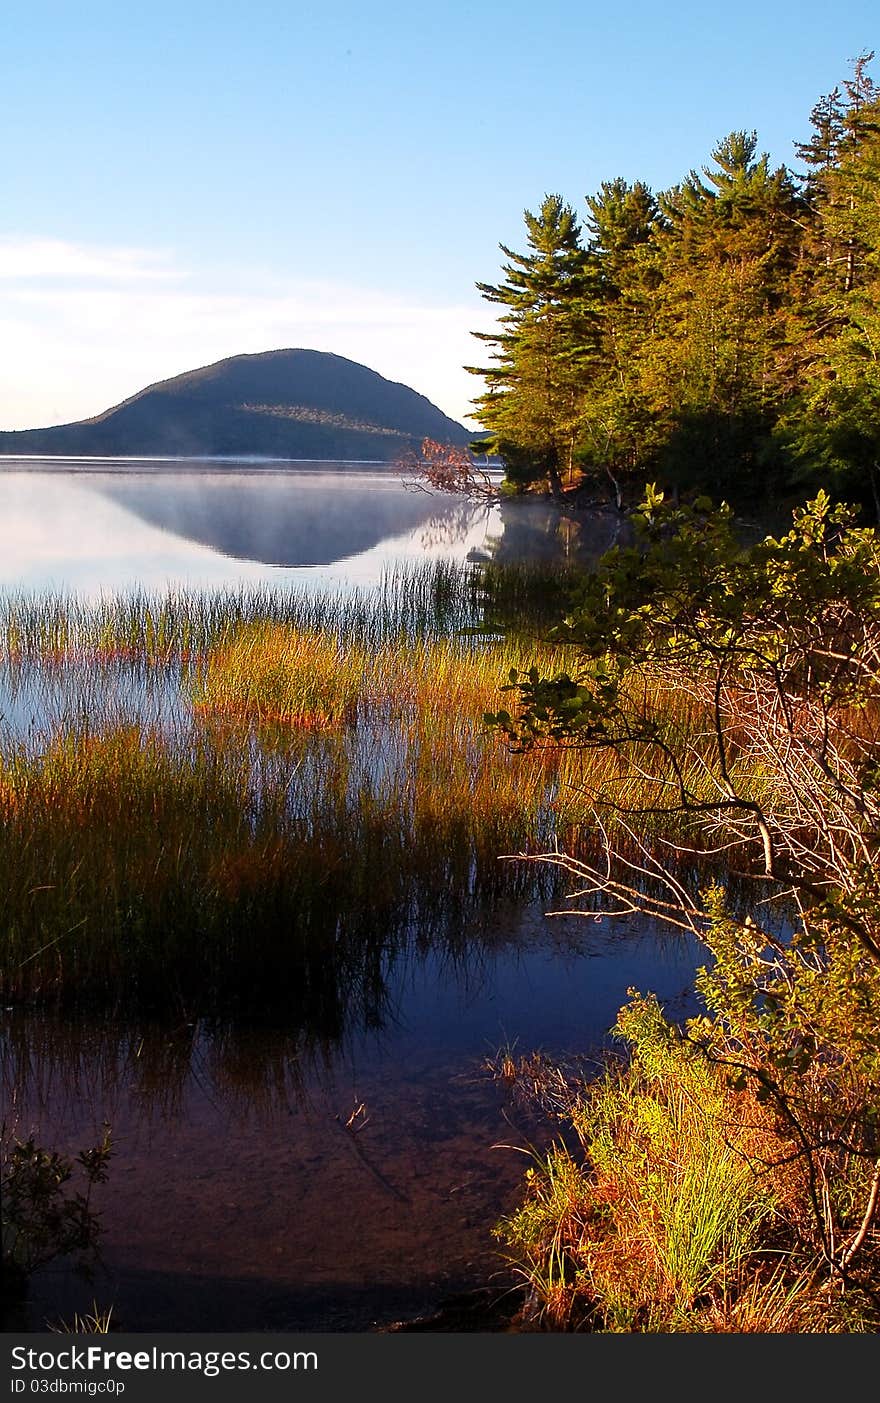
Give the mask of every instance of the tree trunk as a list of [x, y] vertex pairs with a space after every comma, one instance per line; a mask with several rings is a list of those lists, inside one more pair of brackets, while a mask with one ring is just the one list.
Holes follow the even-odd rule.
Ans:
[[602, 466], [609, 481], [610, 489], [617, 512], [621, 512], [623, 508], [623, 504], [622, 491], [620, 483], [606, 463]]
[[547, 477], [552, 495], [556, 501], [565, 501], [566, 495], [557, 465], [554, 463], [548, 466]]

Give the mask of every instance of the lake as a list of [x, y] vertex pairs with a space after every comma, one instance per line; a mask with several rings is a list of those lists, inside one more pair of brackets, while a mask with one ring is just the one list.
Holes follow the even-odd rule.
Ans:
[[[653, 990], [674, 1012], [687, 1012], [700, 949], [687, 939], [635, 920], [617, 922], [566, 913], [566, 892], [551, 883], [507, 888], [465, 872], [462, 890], [438, 888], [377, 926], [336, 935], [319, 962], [291, 953], [287, 981], [265, 1018], [192, 996], [167, 1011], [68, 1008], [13, 1001], [2, 1013], [2, 1082], [7, 1123], [53, 1147], [73, 1151], [95, 1142], [107, 1121], [115, 1147], [107, 1183], [98, 1190], [103, 1222], [100, 1264], [88, 1284], [58, 1261], [34, 1274], [22, 1321], [33, 1330], [99, 1302], [125, 1330], [366, 1330], [433, 1312], [448, 1295], [511, 1279], [490, 1231], [494, 1222], [515, 1204], [531, 1145], [552, 1134], [491, 1071], [502, 1049], [582, 1063], [600, 1053], [629, 986]], [[574, 527], [539, 502], [483, 506], [422, 491], [374, 465], [26, 461], [0, 470], [0, 590], [11, 596], [49, 591], [87, 602], [145, 592], [263, 590], [377, 598], [390, 573], [432, 561], [518, 560], [580, 552], [588, 559], [613, 543], [615, 524], [598, 521]], [[0, 678], [7, 746], [25, 738], [38, 751], [58, 718], [46, 698], [68, 684], [64, 658], [48, 684], [27, 678], [8, 651]], [[140, 672], [109, 673], [113, 687], [146, 687]], [[260, 926], [250, 937], [259, 963]]]

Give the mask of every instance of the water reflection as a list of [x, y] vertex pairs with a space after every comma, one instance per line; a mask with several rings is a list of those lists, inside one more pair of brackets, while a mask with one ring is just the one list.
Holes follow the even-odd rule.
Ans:
[[6, 1106], [27, 1104], [30, 1116], [51, 1107], [68, 1115], [85, 1106], [96, 1119], [112, 1118], [122, 1096], [134, 1101], [143, 1125], [176, 1116], [194, 1087], [232, 1113], [257, 1122], [307, 1103], [317, 1088], [357, 1080], [362, 1072], [403, 1063], [424, 1069], [448, 1057], [481, 1059], [505, 1044], [565, 1058], [592, 1053], [608, 1044], [609, 1030], [631, 984], [655, 991], [675, 1018], [695, 1010], [691, 978], [706, 953], [692, 938], [637, 921], [615, 926], [574, 917], [551, 921], [538, 902], [516, 908], [510, 903], [507, 922], [470, 939], [467, 947], [450, 948], [447, 942], [412, 944], [388, 962], [378, 940], [357, 971], [329, 964], [341, 1024], [328, 1033], [322, 997], [304, 997], [284, 1020], [277, 1009], [272, 1023], [206, 1017], [166, 1019], [66, 1016], [17, 1006], [6, 1009], [0, 1021], [0, 1084]]
[[248, 478], [240, 474], [206, 474], [165, 477], [158, 483], [148, 477], [102, 478], [96, 481], [96, 491], [141, 521], [225, 556], [280, 567], [326, 566], [363, 555], [392, 540], [419, 539], [426, 551], [434, 539], [454, 550], [485, 520], [485, 510], [470, 505], [463, 512], [459, 503], [404, 489], [398, 477], [375, 473], [338, 470], [291, 472]]
[[0, 470], [0, 586], [29, 590], [62, 589], [85, 595], [184, 585], [210, 588], [269, 583], [326, 585], [331, 582], [374, 585], [393, 564], [430, 559], [495, 558], [501, 560], [594, 557], [617, 540], [622, 526], [616, 516], [561, 516], [557, 508], [539, 501], [510, 501], [490, 506], [413, 488], [389, 470], [325, 464], [277, 469], [179, 462], [163, 465], [123, 461], [115, 465], [39, 459]]
[[320, 583], [336, 578], [372, 584], [391, 563], [440, 554], [463, 559], [499, 529], [483, 507], [469, 506], [463, 513], [461, 502], [406, 489], [398, 477], [365, 470], [328, 470], [245, 473], [204, 470], [158, 472], [104, 471], [0, 471], [0, 585], [25, 589], [71, 589], [80, 594], [185, 585], [215, 587], [312, 579]]
[[345, 1047], [306, 1038], [300, 1025], [261, 1028], [228, 1022], [73, 1021], [22, 1011], [4, 1013], [0, 1049], [4, 1099], [22, 1127], [71, 1150], [92, 1142], [106, 1119], [113, 1127], [115, 1150], [101, 1200], [105, 1231], [99, 1276], [86, 1286], [61, 1269], [34, 1279], [27, 1323], [33, 1330], [92, 1301], [112, 1302], [119, 1327], [137, 1330], [364, 1330], [379, 1322], [432, 1310], [444, 1294], [505, 1277], [489, 1229], [518, 1195], [526, 1161], [510, 1146], [545, 1143], [553, 1128], [535, 1121], [490, 1078], [484, 1064], [503, 1045], [561, 1056], [598, 1049], [630, 984], [653, 988], [674, 1013], [686, 1012], [697, 950], [687, 940], [635, 925], [620, 933], [583, 919], [548, 923], [537, 910], [500, 911], [497, 929], [463, 961], [428, 943], [384, 971], [383, 1026], [369, 1028], [360, 1013]]

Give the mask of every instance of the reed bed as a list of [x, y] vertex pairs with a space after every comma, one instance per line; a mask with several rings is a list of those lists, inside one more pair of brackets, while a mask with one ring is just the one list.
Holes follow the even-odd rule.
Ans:
[[[493, 794], [487, 765], [477, 783], [466, 766], [446, 767], [435, 747], [432, 759], [405, 747], [390, 765], [382, 740], [354, 748], [344, 737], [288, 736], [268, 751], [247, 728], [195, 725], [172, 736], [135, 727], [61, 736], [39, 755], [20, 749], [0, 765], [0, 860], [8, 877], [0, 896], [3, 996], [9, 999], [51, 998], [174, 1007], [192, 1013], [283, 1011], [333, 1038], [358, 1011], [369, 1021], [379, 1018], [387, 968], [414, 937], [450, 939], [488, 914], [499, 893], [529, 897], [537, 890], [534, 874], [504, 870], [497, 857], [499, 833], [526, 841], [530, 807], [518, 812], [509, 784]], [[435, 779], [439, 772], [446, 783], [441, 801]]]
[[307, 632], [327, 632], [370, 648], [385, 643], [446, 638], [465, 633], [509, 633], [536, 638], [561, 617], [566, 599], [580, 577], [577, 567], [440, 561], [396, 566], [385, 573], [376, 588], [321, 590], [302, 588], [244, 587], [238, 590], [142, 592], [86, 600], [72, 593], [7, 591], [0, 594], [0, 659], [4, 662], [48, 660], [66, 662], [81, 656], [92, 662], [161, 661], [197, 658], [236, 628], [248, 625], [286, 625]]
[[352, 718], [362, 698], [374, 657], [362, 644], [353, 641], [344, 646], [336, 634], [318, 630], [295, 628], [274, 623], [261, 623], [241, 625], [224, 641], [208, 651], [206, 665], [194, 691], [194, 703], [199, 709], [253, 716], [263, 721], [276, 721], [311, 729], [323, 729]]
[[[571, 668], [570, 653], [520, 634], [480, 632], [473, 573], [444, 565], [391, 575], [373, 599], [264, 593], [101, 601], [5, 599], [0, 608], [0, 637], [6, 648], [1, 680], [12, 703], [0, 745], [0, 856], [7, 879], [0, 894], [0, 994], [7, 999], [53, 998], [182, 1008], [205, 1016], [224, 1008], [301, 1017], [332, 1040], [355, 1011], [367, 1022], [380, 1020], [384, 973], [412, 940], [430, 937], [453, 948], [466, 931], [487, 930], [499, 899], [559, 901], [564, 878], [547, 866], [501, 859], [556, 850], [584, 854], [596, 841], [593, 807], [597, 795], [646, 808], [664, 799], [663, 781], [613, 753], [551, 747], [512, 757], [482, 717], [510, 701], [501, 690], [512, 670]], [[685, 697], [663, 697], [671, 724], [701, 725]]]
[[485, 621], [501, 630], [543, 636], [557, 627], [567, 612], [570, 601], [583, 579], [584, 566], [576, 560], [501, 562], [491, 560], [478, 563], [467, 578], [473, 606], [481, 610]]
[[535, 661], [544, 666], [563, 665], [564, 651], [524, 640], [482, 639], [465, 634], [454, 638], [409, 638], [404, 635], [370, 641], [335, 631], [268, 622], [229, 627], [217, 644], [207, 650], [194, 688], [194, 699], [201, 708], [269, 718], [307, 721], [314, 711], [315, 721], [343, 721], [357, 714], [395, 716], [414, 708], [425, 715], [453, 711], [473, 713], [479, 720], [490, 705], [502, 704], [501, 688], [513, 670], [525, 668]]
[[4, 662], [53, 660], [66, 662], [81, 656], [96, 663], [131, 660], [166, 661], [198, 657], [237, 626], [276, 623], [314, 632], [323, 631], [370, 647], [389, 639], [442, 637], [480, 624], [481, 593], [473, 565], [440, 561], [388, 570], [376, 588], [359, 590], [341, 589], [320, 592], [298, 588], [247, 587], [239, 590], [146, 592], [106, 596], [92, 602], [70, 593], [9, 591], [0, 595], [0, 657]]

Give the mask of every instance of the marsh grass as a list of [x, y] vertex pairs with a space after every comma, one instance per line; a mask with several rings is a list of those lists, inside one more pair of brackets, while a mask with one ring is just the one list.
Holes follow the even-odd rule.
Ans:
[[194, 691], [194, 703], [200, 709], [254, 716], [261, 721], [273, 721], [314, 729], [322, 729], [354, 719], [358, 705], [364, 698], [373, 659], [361, 643], [349, 642], [345, 647], [333, 633], [295, 628], [275, 623], [244, 624], [231, 632], [228, 638], [209, 650], [205, 665]]
[[524, 1089], [562, 1124], [562, 1132], [549, 1152], [533, 1152], [519, 1207], [496, 1225], [495, 1234], [529, 1287], [529, 1322], [533, 1327], [622, 1333], [875, 1333], [877, 1302], [858, 1289], [829, 1288], [797, 1223], [802, 1204], [801, 1169], [787, 1139], [787, 1125], [750, 1088], [734, 1088], [730, 1076], [665, 1019], [655, 998], [630, 991], [631, 1001], [620, 1011], [615, 1031], [627, 1046], [627, 1056], [580, 1080], [531, 1059], [499, 1061], [493, 1073]]
[[398, 733], [392, 758], [387, 734], [315, 733], [288, 726], [270, 737], [235, 718], [198, 717], [171, 733], [135, 725], [59, 735], [38, 752], [21, 745], [0, 763], [0, 860], [9, 876], [0, 895], [3, 996], [172, 1006], [191, 1012], [228, 1008], [254, 1012], [280, 1008], [332, 1040], [350, 1017], [379, 1022], [388, 963], [421, 931], [453, 942], [487, 915], [499, 894], [528, 896], [540, 889], [531, 875], [498, 862], [499, 836], [526, 841], [528, 816], [517, 809], [515, 783], [492, 785], [490, 743], [477, 736], [470, 763], [450, 753], [456, 733]]
[[109, 1334], [112, 1328], [113, 1306], [100, 1306], [94, 1299], [91, 1308], [82, 1313], [76, 1312], [70, 1320], [60, 1319], [54, 1323], [48, 1323], [48, 1328], [51, 1333], [62, 1334]]
[[545, 561], [499, 562], [490, 560], [479, 564], [471, 573], [468, 580], [473, 607], [481, 612], [486, 626], [501, 632], [545, 637], [557, 627], [567, 612], [569, 604], [583, 578], [584, 566], [575, 560], [558, 559]]
[[[573, 1325], [606, 1332], [665, 1332], [707, 1328], [722, 1315], [758, 1318], [761, 1282], [768, 1314], [772, 1295], [767, 1273], [754, 1269], [776, 1209], [774, 1181], [766, 1166], [777, 1146], [772, 1116], [750, 1096], [732, 1094], [722, 1074], [699, 1056], [689, 1056], [663, 1019], [654, 999], [639, 997], [621, 1010], [616, 1031], [630, 1046], [632, 1059], [585, 1086], [569, 1110], [580, 1144], [579, 1154], [560, 1143], [529, 1170], [523, 1203], [495, 1229], [530, 1284], [546, 1322], [555, 1328]], [[729, 1291], [737, 1278], [742, 1282], [735, 1309]]]
[[122, 660], [171, 661], [198, 657], [238, 625], [282, 623], [303, 630], [322, 631], [371, 646], [386, 639], [441, 637], [480, 623], [482, 596], [471, 566], [441, 561], [389, 569], [374, 589], [322, 591], [268, 586], [217, 591], [171, 590], [161, 594], [137, 592], [88, 600], [71, 593], [8, 591], [0, 595], [0, 654], [4, 661], [43, 660], [69, 661], [76, 657], [113, 663]]
[[[563, 879], [550, 869], [518, 861], [519, 855], [557, 849], [578, 853], [596, 841], [593, 808], [596, 793], [654, 801], [658, 781], [609, 753], [552, 748], [512, 757], [481, 718], [499, 705], [511, 671], [532, 665], [562, 670], [570, 661], [564, 649], [515, 632], [494, 635], [475, 628], [484, 602], [473, 573], [445, 564], [390, 574], [371, 598], [264, 592], [83, 601], [62, 597], [9, 597], [0, 606], [0, 639], [5, 639], [3, 683], [18, 725], [7, 719], [0, 755], [0, 859], [7, 877], [0, 894], [0, 992], [8, 999], [58, 998], [205, 1012], [217, 1007], [254, 1011], [283, 1007], [332, 1040], [353, 1008], [365, 1021], [381, 1021], [384, 972], [409, 941], [426, 936], [449, 943], [486, 924], [499, 898], [558, 900]], [[686, 698], [670, 696], [669, 713], [687, 711]]]

